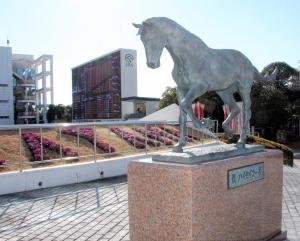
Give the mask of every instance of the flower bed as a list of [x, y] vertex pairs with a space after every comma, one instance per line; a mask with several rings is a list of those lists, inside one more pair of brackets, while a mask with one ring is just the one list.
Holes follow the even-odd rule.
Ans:
[[156, 128], [151, 127], [147, 128], [147, 132], [145, 127], [136, 127], [134, 130], [138, 132], [144, 134], [142, 135], [147, 135], [149, 138], [157, 140], [165, 144], [166, 145], [171, 145], [174, 143], [168, 138], [163, 137], [164, 133], [163, 132], [159, 132]]
[[158, 133], [162, 136], [163, 136], [171, 140], [176, 142], [178, 141], [178, 137], [167, 132], [162, 130], [162, 129], [155, 127], [149, 127], [150, 130], [153, 130]]
[[[47, 149], [54, 151], [59, 154], [60, 154], [60, 145], [58, 144], [54, 141], [52, 141], [46, 138], [43, 138], [42, 143], [44, 148]], [[64, 147], [62, 144], [61, 146], [61, 150], [63, 157], [74, 157], [78, 156], [78, 152], [74, 151], [70, 148], [68, 147]], [[37, 137], [40, 143], [40, 136], [37, 136]]]
[[[88, 140], [90, 143], [94, 144], [94, 132], [92, 128], [80, 128], [79, 131], [79, 136], [84, 139]], [[96, 146], [101, 149], [105, 152], [107, 153], [111, 152], [115, 152], [116, 150], [113, 146], [107, 143], [103, 140], [98, 138], [96, 138]], [[64, 134], [69, 134], [67, 135], [77, 136], [77, 130], [75, 129], [70, 128], [66, 128], [62, 130], [63, 135]]]
[[[175, 128], [167, 126], [160, 126], [161, 129], [177, 137], [178, 138], [180, 137], [180, 133], [179, 130], [178, 130]], [[191, 142], [193, 141], [193, 138], [190, 136], [186, 136], [186, 141]]]
[[[122, 130], [121, 128], [117, 127], [113, 127], [109, 129], [116, 134], [121, 137], [123, 136], [124, 141], [125, 140], [132, 145], [139, 149], [145, 149], [146, 138], [140, 136], [136, 136], [131, 132]], [[162, 144], [159, 142], [151, 139], [147, 139], [147, 144], [153, 146], [158, 147]]]
[[[23, 138], [28, 146], [31, 152], [33, 158], [31, 159], [34, 161], [40, 161], [42, 160], [41, 147], [41, 136], [34, 133], [28, 132], [27, 133], [23, 133]], [[43, 160], [47, 160], [51, 158], [48, 152], [49, 150], [54, 151], [59, 154], [60, 154], [60, 145], [55, 142], [45, 138], [42, 139], [43, 151]], [[71, 148], [67, 148], [62, 145], [61, 144], [61, 149], [63, 157], [73, 157], [78, 156], [78, 153], [73, 151], [72, 150]]]
[[[32, 157], [32, 161], [40, 161], [42, 160], [41, 151], [41, 145], [37, 135], [33, 133], [29, 132], [22, 134], [24, 140], [28, 146], [30, 150]], [[43, 160], [47, 160], [50, 159], [50, 155], [47, 153], [46, 149], [43, 149]]]
[[[293, 150], [287, 146], [276, 142], [259, 137], [252, 135], [247, 135], [247, 143], [251, 143], [250, 144], [254, 143], [258, 144], [263, 145], [268, 149], [277, 149], [282, 150], [284, 155], [283, 158], [283, 163], [286, 165], [292, 166], [293, 168], [294, 162], [294, 157]], [[232, 138], [229, 141], [228, 138], [225, 134], [223, 134], [219, 136], [219, 140], [220, 140], [226, 143], [235, 143], [239, 140], [240, 136], [239, 134], [234, 134]]]

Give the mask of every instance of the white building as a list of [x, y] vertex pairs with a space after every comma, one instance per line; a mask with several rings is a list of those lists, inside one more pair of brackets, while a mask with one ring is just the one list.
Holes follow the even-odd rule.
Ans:
[[14, 114], [13, 93], [12, 69], [12, 48], [10, 47], [0, 47], [0, 125], [14, 124]]
[[53, 56], [51, 55], [43, 55], [36, 59], [35, 59], [32, 65], [32, 68], [35, 69], [36, 75], [35, 74], [36, 88], [36, 104], [37, 112], [36, 119], [37, 117], [37, 122], [38, 124], [41, 120], [45, 123], [47, 123], [47, 110], [49, 105], [54, 104], [54, 93], [53, 88], [54, 90], [53, 77]]
[[50, 55], [43, 55], [35, 60], [33, 55], [23, 54], [12, 54], [12, 47], [0, 47], [0, 124], [18, 124], [39, 123], [40, 115], [43, 122], [48, 122], [46, 117], [48, 105], [53, 103], [53, 57]]
[[159, 106], [159, 104], [160, 98], [144, 97], [131, 96], [129, 97], [122, 98], [122, 119], [139, 119], [151, 114], [157, 111]]

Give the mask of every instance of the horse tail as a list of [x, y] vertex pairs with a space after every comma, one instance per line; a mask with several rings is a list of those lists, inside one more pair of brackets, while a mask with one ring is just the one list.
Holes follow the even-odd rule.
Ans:
[[257, 69], [257, 68], [253, 66], [253, 70], [254, 78], [255, 81], [262, 81], [263, 79], [263, 77]]

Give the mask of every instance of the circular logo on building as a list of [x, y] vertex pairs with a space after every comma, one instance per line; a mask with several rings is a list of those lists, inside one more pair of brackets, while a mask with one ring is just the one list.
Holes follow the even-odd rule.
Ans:
[[133, 55], [128, 53], [129, 54], [125, 54], [126, 67], [127, 66], [133, 66], [134, 56]]

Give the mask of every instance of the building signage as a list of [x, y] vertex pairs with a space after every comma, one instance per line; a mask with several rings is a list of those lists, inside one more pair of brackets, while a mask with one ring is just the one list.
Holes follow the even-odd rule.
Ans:
[[251, 165], [242, 167], [229, 170], [228, 171], [228, 189], [232, 189], [238, 187], [260, 180], [264, 178], [264, 164], [265, 163], [262, 162]]
[[125, 60], [127, 68], [128, 67], [133, 67], [134, 57], [132, 54], [127, 53], [125, 56]]

